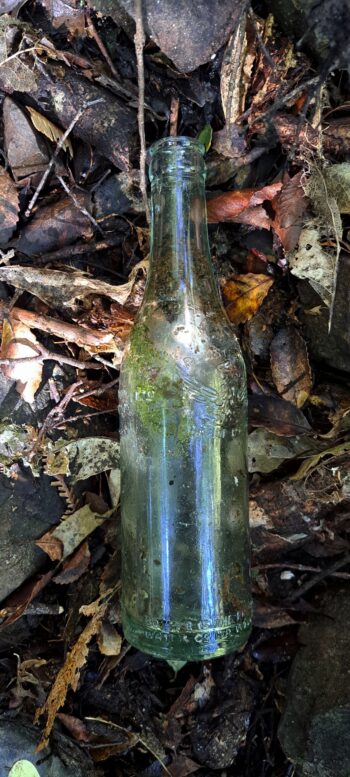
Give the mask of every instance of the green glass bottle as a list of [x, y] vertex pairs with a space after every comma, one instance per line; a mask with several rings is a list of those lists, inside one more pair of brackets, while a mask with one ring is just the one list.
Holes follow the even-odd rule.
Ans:
[[152, 214], [150, 266], [143, 302], [137, 316], [122, 363], [119, 383], [122, 538], [122, 621], [126, 639], [135, 647], [173, 663], [211, 658], [233, 651], [245, 642], [251, 630], [251, 606], [247, 482], [247, 403], [245, 366], [236, 336], [223, 308], [211, 263], [206, 219], [204, 147], [197, 141], [186, 137], [169, 137], [154, 144], [150, 150], [151, 210]]

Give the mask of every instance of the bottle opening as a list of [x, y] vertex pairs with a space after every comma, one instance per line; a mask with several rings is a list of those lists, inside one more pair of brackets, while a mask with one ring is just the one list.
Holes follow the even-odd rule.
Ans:
[[205, 149], [203, 145], [200, 141], [184, 136], [174, 136], [161, 139], [153, 144], [148, 151], [149, 157], [149, 175], [151, 183], [157, 177], [161, 175], [195, 174], [196, 175], [205, 173], [205, 166], [204, 159]]

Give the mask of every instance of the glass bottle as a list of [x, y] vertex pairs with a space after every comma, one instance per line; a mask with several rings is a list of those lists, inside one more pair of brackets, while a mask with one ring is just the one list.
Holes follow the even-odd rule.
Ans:
[[246, 453], [247, 407], [245, 366], [236, 336], [223, 308], [211, 262], [206, 221], [204, 148], [198, 141], [185, 137], [169, 137], [154, 144], [150, 150], [151, 209], [152, 213], [150, 267], [143, 301], [138, 313], [122, 363], [119, 386], [122, 536], [122, 622], [126, 639], [135, 647], [173, 663], [212, 658], [235, 650], [247, 640], [251, 626], [251, 607]]

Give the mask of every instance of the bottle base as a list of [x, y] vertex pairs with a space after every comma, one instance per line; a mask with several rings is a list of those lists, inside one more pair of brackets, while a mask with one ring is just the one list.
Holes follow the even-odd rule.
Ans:
[[230, 625], [219, 628], [194, 631], [166, 631], [162, 629], [151, 628], [137, 622], [124, 612], [122, 618], [122, 622], [125, 639], [135, 648], [159, 658], [172, 662], [181, 661], [181, 662], [194, 661], [215, 658], [236, 651], [246, 643], [251, 631], [251, 622], [245, 617]]

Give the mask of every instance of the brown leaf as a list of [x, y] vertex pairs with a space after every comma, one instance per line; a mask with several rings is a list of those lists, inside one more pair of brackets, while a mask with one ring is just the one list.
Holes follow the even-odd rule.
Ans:
[[[4, 318], [2, 333], [2, 338], [0, 356], [3, 359], [29, 359], [38, 356], [38, 349], [34, 347], [39, 344], [33, 332], [24, 324], [14, 319], [10, 320]], [[35, 393], [39, 387], [42, 379], [42, 364], [38, 361], [18, 362], [14, 361], [13, 364], [8, 365], [4, 364], [0, 366], [4, 375], [9, 378], [16, 381], [16, 389], [24, 401], [33, 404]]]
[[50, 161], [50, 157], [47, 145], [43, 138], [36, 134], [28, 117], [12, 98], [6, 96], [3, 105], [4, 137], [5, 149], [10, 167], [15, 178], [21, 178], [42, 172], [46, 169]]
[[98, 647], [102, 655], [111, 656], [118, 656], [120, 653], [122, 642], [122, 638], [113, 625], [107, 621], [101, 621], [97, 638]]
[[54, 578], [54, 582], [63, 585], [69, 584], [79, 579], [88, 568], [91, 556], [89, 549], [88, 543], [84, 542], [64, 563], [62, 569]]
[[208, 223], [212, 223], [230, 221], [241, 221], [240, 216], [246, 209], [255, 207], [262, 204], [264, 201], [273, 199], [282, 186], [282, 183], [278, 182], [258, 189], [249, 189], [238, 191], [232, 191], [221, 194], [207, 200], [207, 215]]
[[228, 280], [223, 287], [222, 291], [227, 315], [232, 322], [236, 324], [243, 323], [249, 320], [258, 310], [266, 296], [274, 281], [271, 277], [263, 274], [259, 274], [247, 273], [247, 274], [235, 276], [232, 280]]
[[[57, 144], [60, 142], [64, 134], [63, 130], [33, 108], [27, 105], [27, 110], [29, 111], [32, 122], [35, 128], [51, 141]], [[63, 142], [62, 148], [69, 154], [70, 158], [73, 158], [73, 150], [72, 143], [69, 137]]]
[[256, 602], [254, 607], [253, 622], [255, 626], [261, 629], [277, 629], [286, 626], [295, 624], [296, 622], [287, 612], [280, 607], [268, 604], [263, 604]]
[[69, 3], [64, 0], [39, 0], [40, 4], [46, 11], [51, 21], [54, 28], [58, 28], [64, 25], [72, 35], [76, 36], [84, 34], [85, 30], [85, 14], [80, 0], [69, 0]]
[[61, 560], [63, 555], [63, 545], [61, 541], [53, 536], [49, 530], [39, 539], [35, 543], [39, 548], [47, 554], [52, 561]]
[[50, 570], [48, 573], [23, 584], [16, 591], [6, 598], [3, 604], [2, 615], [5, 618], [0, 625], [0, 631], [18, 619], [25, 611], [27, 607], [48, 583], [53, 576], [55, 570]]
[[288, 326], [277, 333], [272, 342], [270, 348], [272, 378], [279, 394], [286, 400], [291, 402], [299, 408], [301, 408], [310, 395], [312, 387], [312, 379], [310, 366], [305, 341], [295, 327]]
[[[68, 196], [60, 199], [53, 204], [45, 205], [37, 210], [34, 217], [24, 228], [17, 243], [17, 250], [29, 256], [33, 256], [51, 251], [55, 249], [69, 245], [80, 238], [89, 239], [93, 236], [92, 224], [86, 215], [71, 200]], [[74, 195], [81, 205], [88, 210], [90, 206], [89, 196], [86, 192], [74, 191]]]
[[77, 742], [89, 742], [91, 739], [91, 735], [83, 721], [76, 717], [65, 713], [57, 713], [57, 717], [62, 723], [74, 738]]
[[89, 644], [93, 636], [98, 632], [100, 622], [104, 616], [107, 608], [107, 603], [100, 603], [91, 619], [82, 632], [73, 647], [69, 652], [63, 666], [59, 671], [47, 698], [43, 706], [36, 710], [35, 723], [45, 713], [47, 717], [42, 738], [37, 748], [37, 752], [41, 751], [47, 744], [49, 735], [53, 725], [57, 711], [61, 708], [65, 701], [69, 688], [76, 692], [78, 686], [80, 675], [80, 671], [86, 661], [89, 649]]
[[[171, 777], [186, 777], [188, 775], [193, 773], [202, 767], [191, 759], [181, 754], [173, 755], [172, 763], [167, 767], [167, 773], [171, 775]], [[163, 769], [163, 776], [166, 777], [166, 773]]]
[[2, 168], [0, 168], [1, 172], [0, 177], [0, 247], [6, 247], [13, 234], [17, 224], [19, 206], [18, 193], [15, 185], [9, 174]]
[[293, 250], [297, 245], [303, 224], [305, 212], [307, 207], [308, 201], [301, 183], [303, 172], [301, 171], [284, 183], [282, 188], [272, 201], [271, 204], [275, 212], [274, 218], [272, 222], [272, 227], [279, 237], [286, 252]]
[[278, 397], [272, 395], [262, 394], [255, 394], [248, 397], [249, 419], [250, 424], [254, 427], [262, 427], [282, 436], [292, 436], [304, 434], [311, 431], [311, 427], [302, 412], [292, 403]]
[[73, 552], [83, 540], [99, 526], [103, 523], [106, 518], [111, 514], [111, 510], [102, 516], [95, 514], [87, 504], [63, 519], [57, 527], [43, 535], [35, 544], [47, 552], [51, 559], [54, 560], [65, 558]]

